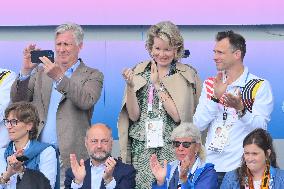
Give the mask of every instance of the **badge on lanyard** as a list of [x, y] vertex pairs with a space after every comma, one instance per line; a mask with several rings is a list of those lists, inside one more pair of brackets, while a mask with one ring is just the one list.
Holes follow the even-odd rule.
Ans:
[[208, 148], [208, 150], [213, 151], [219, 153], [221, 153], [226, 145], [229, 143], [229, 127], [226, 126], [226, 122], [228, 118], [227, 108], [225, 107], [224, 106], [224, 111], [222, 115], [222, 122], [218, 121], [217, 122], [216, 124], [217, 126], [214, 133], [213, 139], [209, 145]]
[[145, 122], [146, 138], [146, 148], [152, 148], [163, 147], [164, 143], [163, 138], [163, 120], [161, 119], [150, 119], [152, 120], [148, 120]]

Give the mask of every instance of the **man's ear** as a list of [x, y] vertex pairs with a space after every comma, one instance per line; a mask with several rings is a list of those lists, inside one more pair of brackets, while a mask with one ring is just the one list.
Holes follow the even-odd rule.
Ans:
[[240, 50], [236, 50], [234, 53], [236, 58], [239, 59], [241, 59], [241, 56], [242, 54]]

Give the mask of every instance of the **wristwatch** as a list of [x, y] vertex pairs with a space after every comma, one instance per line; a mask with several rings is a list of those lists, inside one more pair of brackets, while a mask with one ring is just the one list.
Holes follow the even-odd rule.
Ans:
[[211, 100], [217, 103], [219, 103], [221, 101], [213, 95], [211, 97]]
[[236, 112], [238, 116], [239, 119], [243, 117], [245, 114], [246, 113], [245, 108], [242, 110], [237, 110]]

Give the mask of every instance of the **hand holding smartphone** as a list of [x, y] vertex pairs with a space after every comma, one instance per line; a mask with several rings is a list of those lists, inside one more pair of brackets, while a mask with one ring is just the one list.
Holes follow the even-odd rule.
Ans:
[[35, 51], [31, 51], [31, 62], [34, 63], [42, 63], [42, 62], [39, 58], [39, 57], [43, 57], [44, 56], [48, 58], [53, 64], [54, 62], [54, 52], [51, 50], [33, 50]]
[[16, 157], [16, 158], [18, 161], [23, 162], [29, 160], [29, 158], [23, 155], [21, 156]]

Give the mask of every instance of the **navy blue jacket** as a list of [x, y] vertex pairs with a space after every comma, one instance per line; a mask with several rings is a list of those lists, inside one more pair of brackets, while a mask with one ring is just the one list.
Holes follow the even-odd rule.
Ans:
[[[136, 172], [136, 171], [132, 165], [125, 164], [120, 161], [121, 160], [117, 160], [116, 159], [117, 163], [114, 169], [113, 176], [116, 182], [116, 186], [115, 189], [134, 189], [136, 184], [135, 180]], [[85, 161], [86, 175], [85, 179], [84, 177], [83, 185], [80, 189], [90, 189], [91, 187], [91, 172], [90, 159], [89, 159]], [[64, 186], [65, 184], [65, 189], [70, 189], [72, 181], [75, 178], [70, 167], [66, 172], [65, 177]], [[100, 189], [105, 189], [104, 181], [102, 178]]]
[[[181, 186], [182, 189], [186, 188], [187, 189], [217, 189], [218, 187], [217, 179], [217, 175], [213, 164], [209, 163], [208, 163], [203, 167], [201, 167], [196, 170], [197, 175], [193, 176], [192, 181], [190, 178], [185, 184], [184, 182]], [[178, 186], [179, 175], [178, 168], [172, 164], [173, 165], [169, 164], [167, 166], [167, 174], [166, 179], [163, 185], [162, 186], [158, 186], [156, 182], [153, 183], [152, 188], [153, 189], [176, 189]], [[173, 175], [170, 175], [170, 172], [174, 170], [171, 169], [175, 169]]]

